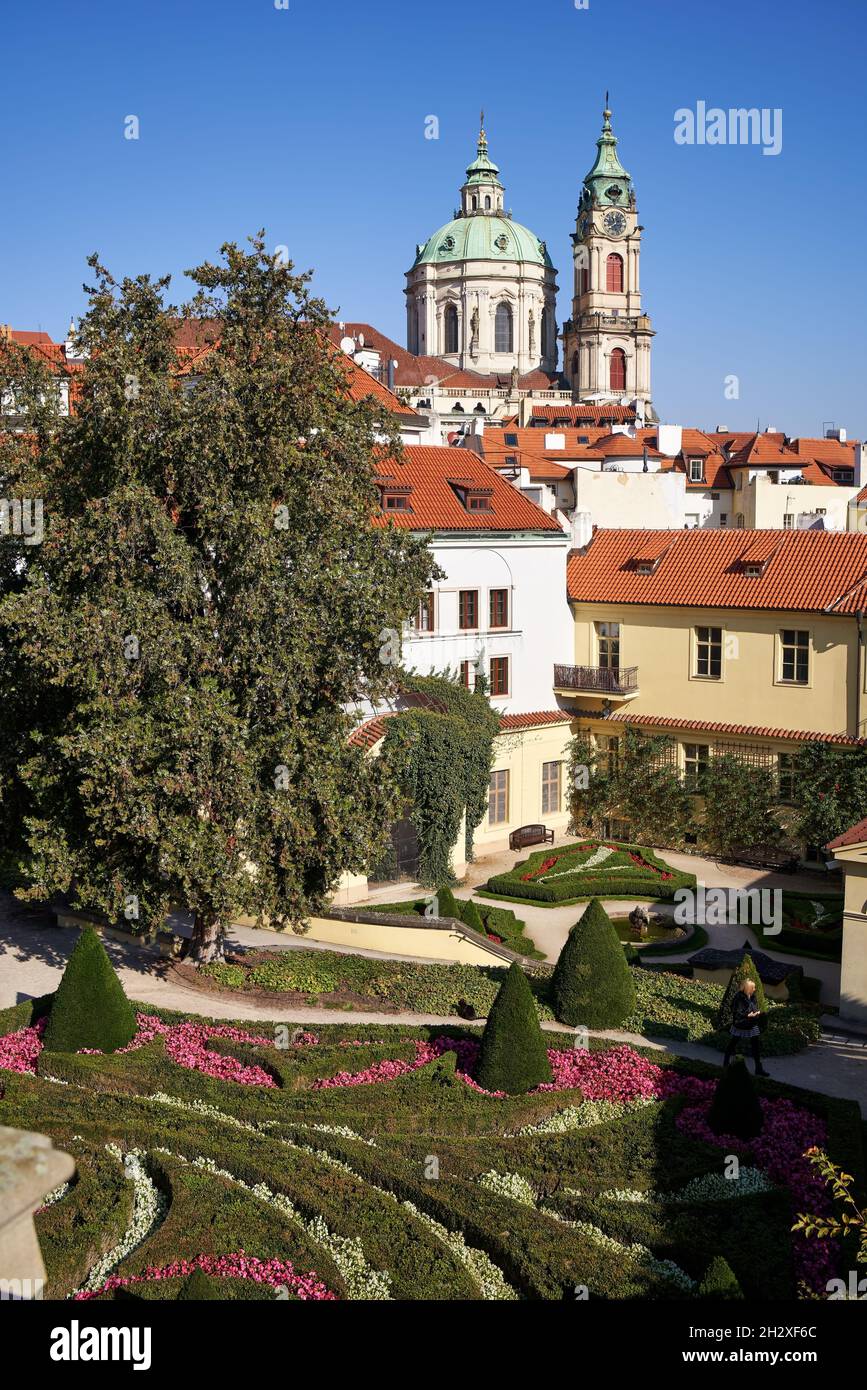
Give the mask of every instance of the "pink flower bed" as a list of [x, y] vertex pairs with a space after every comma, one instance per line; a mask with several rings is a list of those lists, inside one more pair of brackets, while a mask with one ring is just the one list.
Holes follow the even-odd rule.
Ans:
[[119, 1288], [125, 1288], [135, 1284], [184, 1277], [198, 1269], [211, 1276], [222, 1278], [248, 1279], [275, 1288], [287, 1288], [301, 1300], [336, 1301], [337, 1297], [314, 1272], [302, 1274], [296, 1272], [291, 1262], [274, 1259], [263, 1261], [242, 1251], [220, 1256], [200, 1255], [190, 1260], [179, 1260], [162, 1267], [148, 1266], [143, 1274], [128, 1276], [111, 1275], [96, 1291], [80, 1291], [73, 1296], [76, 1301], [88, 1301]]
[[24, 1027], [10, 1034], [0, 1037], [0, 1069], [14, 1072], [35, 1074], [37, 1058], [42, 1049], [42, 1040], [47, 1020], [43, 1018], [34, 1026]]

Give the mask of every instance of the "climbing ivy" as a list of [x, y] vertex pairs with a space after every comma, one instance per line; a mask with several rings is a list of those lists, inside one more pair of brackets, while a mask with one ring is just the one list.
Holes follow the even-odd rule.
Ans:
[[418, 882], [433, 887], [455, 882], [450, 855], [459, 832], [462, 817], [466, 814], [467, 859], [472, 857], [473, 833], [486, 813], [495, 738], [499, 730], [499, 716], [490, 704], [484, 679], [478, 676], [475, 691], [467, 690], [451, 672], [434, 675], [405, 674], [400, 680], [404, 692], [426, 696], [427, 706], [407, 709], [389, 720], [381, 755], [389, 772], [409, 804], [419, 843]]

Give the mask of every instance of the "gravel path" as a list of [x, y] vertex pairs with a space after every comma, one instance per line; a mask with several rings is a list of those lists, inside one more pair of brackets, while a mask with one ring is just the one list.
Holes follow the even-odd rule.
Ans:
[[[467, 1025], [461, 1018], [405, 1013], [400, 1015], [316, 1008], [281, 1008], [270, 1005], [261, 1008], [226, 997], [208, 996], [165, 978], [166, 963], [152, 953], [106, 939], [105, 946], [129, 997], [134, 1001], [215, 1018], [311, 1024], [333, 1023], [438, 1025], [447, 1023]], [[5, 894], [0, 894], [0, 1008], [54, 990], [77, 937], [77, 931], [55, 927], [53, 915], [19, 904]], [[770, 1059], [765, 1063], [772, 1077], [787, 1083], [858, 1101], [867, 1118], [867, 1040], [835, 1036], [792, 1057]], [[615, 1031], [593, 1034], [719, 1065], [720, 1053], [698, 1044], [659, 1040]], [[289, 950], [288, 938], [269, 932], [250, 932], [254, 939], [265, 947], [274, 936]], [[563, 1031], [561, 1024], [545, 1023], [544, 1029]]]

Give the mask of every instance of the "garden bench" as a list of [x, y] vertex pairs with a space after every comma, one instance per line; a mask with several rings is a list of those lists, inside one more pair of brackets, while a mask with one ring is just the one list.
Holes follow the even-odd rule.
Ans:
[[790, 873], [798, 870], [798, 858], [789, 851], [776, 849], [772, 847], [757, 846], [752, 849], [739, 848], [734, 851], [728, 862], [741, 864], [746, 866]]
[[541, 824], [531, 824], [519, 828], [511, 832], [509, 840], [510, 849], [515, 850], [541, 843], [554, 843], [554, 831]]

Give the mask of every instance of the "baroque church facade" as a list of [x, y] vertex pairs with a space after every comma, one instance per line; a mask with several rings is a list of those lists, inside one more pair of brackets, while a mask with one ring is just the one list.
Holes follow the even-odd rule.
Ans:
[[558, 383], [557, 274], [545, 243], [504, 209], [504, 188], [490, 154], [483, 124], [474, 161], [468, 166], [455, 217], [417, 247], [415, 262], [406, 274], [407, 346], [410, 354], [442, 358], [457, 369], [514, 382], [530, 373], [545, 372], [553, 385], [568, 386], [575, 402], [634, 403], [645, 418], [654, 418], [651, 400], [651, 320], [642, 310], [640, 282], [641, 233], [633, 181], [619, 160], [607, 97], [596, 158], [582, 185], [573, 235], [573, 312], [562, 328], [563, 363]]

